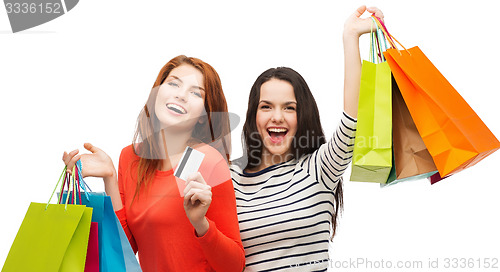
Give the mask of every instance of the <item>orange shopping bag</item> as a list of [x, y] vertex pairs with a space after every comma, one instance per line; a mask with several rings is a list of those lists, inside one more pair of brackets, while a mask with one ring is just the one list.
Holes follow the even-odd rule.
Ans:
[[[456, 173], [475, 164], [495, 151], [500, 148], [500, 143], [475, 112], [417, 46], [406, 50], [397, 50], [393, 44], [393, 48], [387, 50], [384, 54], [390, 67], [417, 128], [427, 148], [432, 156], [441, 177]], [[384, 29], [388, 41], [394, 38]], [[378, 21], [384, 28], [383, 23]]]

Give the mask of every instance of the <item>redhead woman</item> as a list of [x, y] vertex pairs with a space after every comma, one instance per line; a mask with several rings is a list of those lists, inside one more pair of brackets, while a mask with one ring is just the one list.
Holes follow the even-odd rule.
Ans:
[[[328, 245], [336, 230], [338, 214], [342, 207], [342, 175], [351, 160], [356, 129], [357, 103], [360, 85], [361, 63], [359, 51], [359, 37], [371, 29], [371, 18], [363, 19], [359, 17], [366, 11], [366, 6], [361, 6], [345, 21], [343, 37], [345, 62], [344, 93], [344, 111], [334, 135], [326, 142], [320, 122], [319, 113], [313, 96], [302, 76], [292, 69], [283, 67], [268, 69], [258, 77], [250, 91], [246, 120], [243, 129], [245, 155], [241, 161], [235, 161], [230, 168], [235, 190], [241, 236], [246, 256], [246, 271], [326, 271], [329, 265]], [[383, 13], [376, 8], [367, 8], [372, 13], [383, 19]]]
[[[179, 55], [170, 61], [161, 69], [145, 106], [139, 115], [133, 143], [122, 150], [117, 174], [111, 158], [102, 150], [88, 143], [83, 146], [92, 153], [79, 155], [77, 150], [68, 153], [64, 152], [63, 159], [69, 169], [81, 158], [83, 176], [103, 177], [106, 192], [111, 198], [114, 209], [134, 250], [138, 255], [142, 271], [243, 271], [245, 263], [244, 254], [239, 232], [234, 191], [227, 163], [230, 131], [228, 116], [227, 106], [218, 74], [210, 65], [198, 59]], [[205, 154], [198, 173], [193, 174], [184, 181], [176, 178], [173, 174], [187, 145]], [[209, 143], [223, 143], [214, 148]]]

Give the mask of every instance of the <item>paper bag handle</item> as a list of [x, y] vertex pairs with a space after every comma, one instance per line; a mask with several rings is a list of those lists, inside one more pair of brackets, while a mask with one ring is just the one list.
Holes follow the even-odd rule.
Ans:
[[[382, 31], [379, 26], [376, 22], [374, 18], [372, 18], [372, 23], [370, 31], [370, 53], [369, 57], [371, 62], [374, 63], [378, 63], [386, 61], [382, 52], [388, 50], [387, 41]], [[376, 32], [373, 32], [374, 27]], [[375, 23], [375, 27], [372, 25]], [[377, 56], [378, 58], [374, 57]], [[378, 61], [375, 60], [377, 59]]]
[[377, 17], [374, 15], [372, 15], [372, 18], [374, 18], [377, 24], [382, 31], [387, 40], [390, 42], [392, 48], [398, 50], [396, 44], [393, 42], [395, 41], [407, 52], [411, 55], [411, 54], [395, 37], [390, 34], [381, 19]]

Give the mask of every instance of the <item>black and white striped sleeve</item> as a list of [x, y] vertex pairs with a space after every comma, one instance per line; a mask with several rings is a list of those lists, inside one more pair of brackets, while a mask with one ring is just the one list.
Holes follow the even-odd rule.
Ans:
[[334, 190], [337, 185], [340, 178], [347, 168], [352, 159], [357, 120], [349, 116], [344, 112], [337, 128], [331, 139], [312, 154], [304, 163], [304, 168], [307, 168], [310, 175], [315, 175], [316, 180], [322, 183], [328, 190]]

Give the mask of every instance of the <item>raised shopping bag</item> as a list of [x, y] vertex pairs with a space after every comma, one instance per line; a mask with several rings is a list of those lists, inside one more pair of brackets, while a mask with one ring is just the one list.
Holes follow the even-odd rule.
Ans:
[[[418, 47], [407, 49], [399, 50], [394, 47], [384, 52], [385, 56], [416, 126], [427, 148], [433, 159], [441, 177], [456, 173], [475, 164], [500, 148], [500, 143], [484, 123], [462, 97]], [[385, 30], [386, 37], [393, 40], [393, 37]]]
[[383, 41], [383, 36], [377, 39], [378, 30], [371, 34], [371, 42], [370, 61], [363, 61], [362, 66], [360, 89], [358, 107], [357, 128], [355, 142], [351, 175], [350, 180], [355, 181], [386, 183], [392, 167], [392, 125], [391, 96], [391, 73], [387, 62], [383, 61], [380, 46]]
[[436, 173], [437, 169], [431, 156], [426, 147], [418, 131], [398, 88], [398, 87], [393, 77], [392, 83], [393, 93], [392, 91], [393, 143], [394, 153], [395, 183], [397, 182], [420, 179], [426, 178]]

